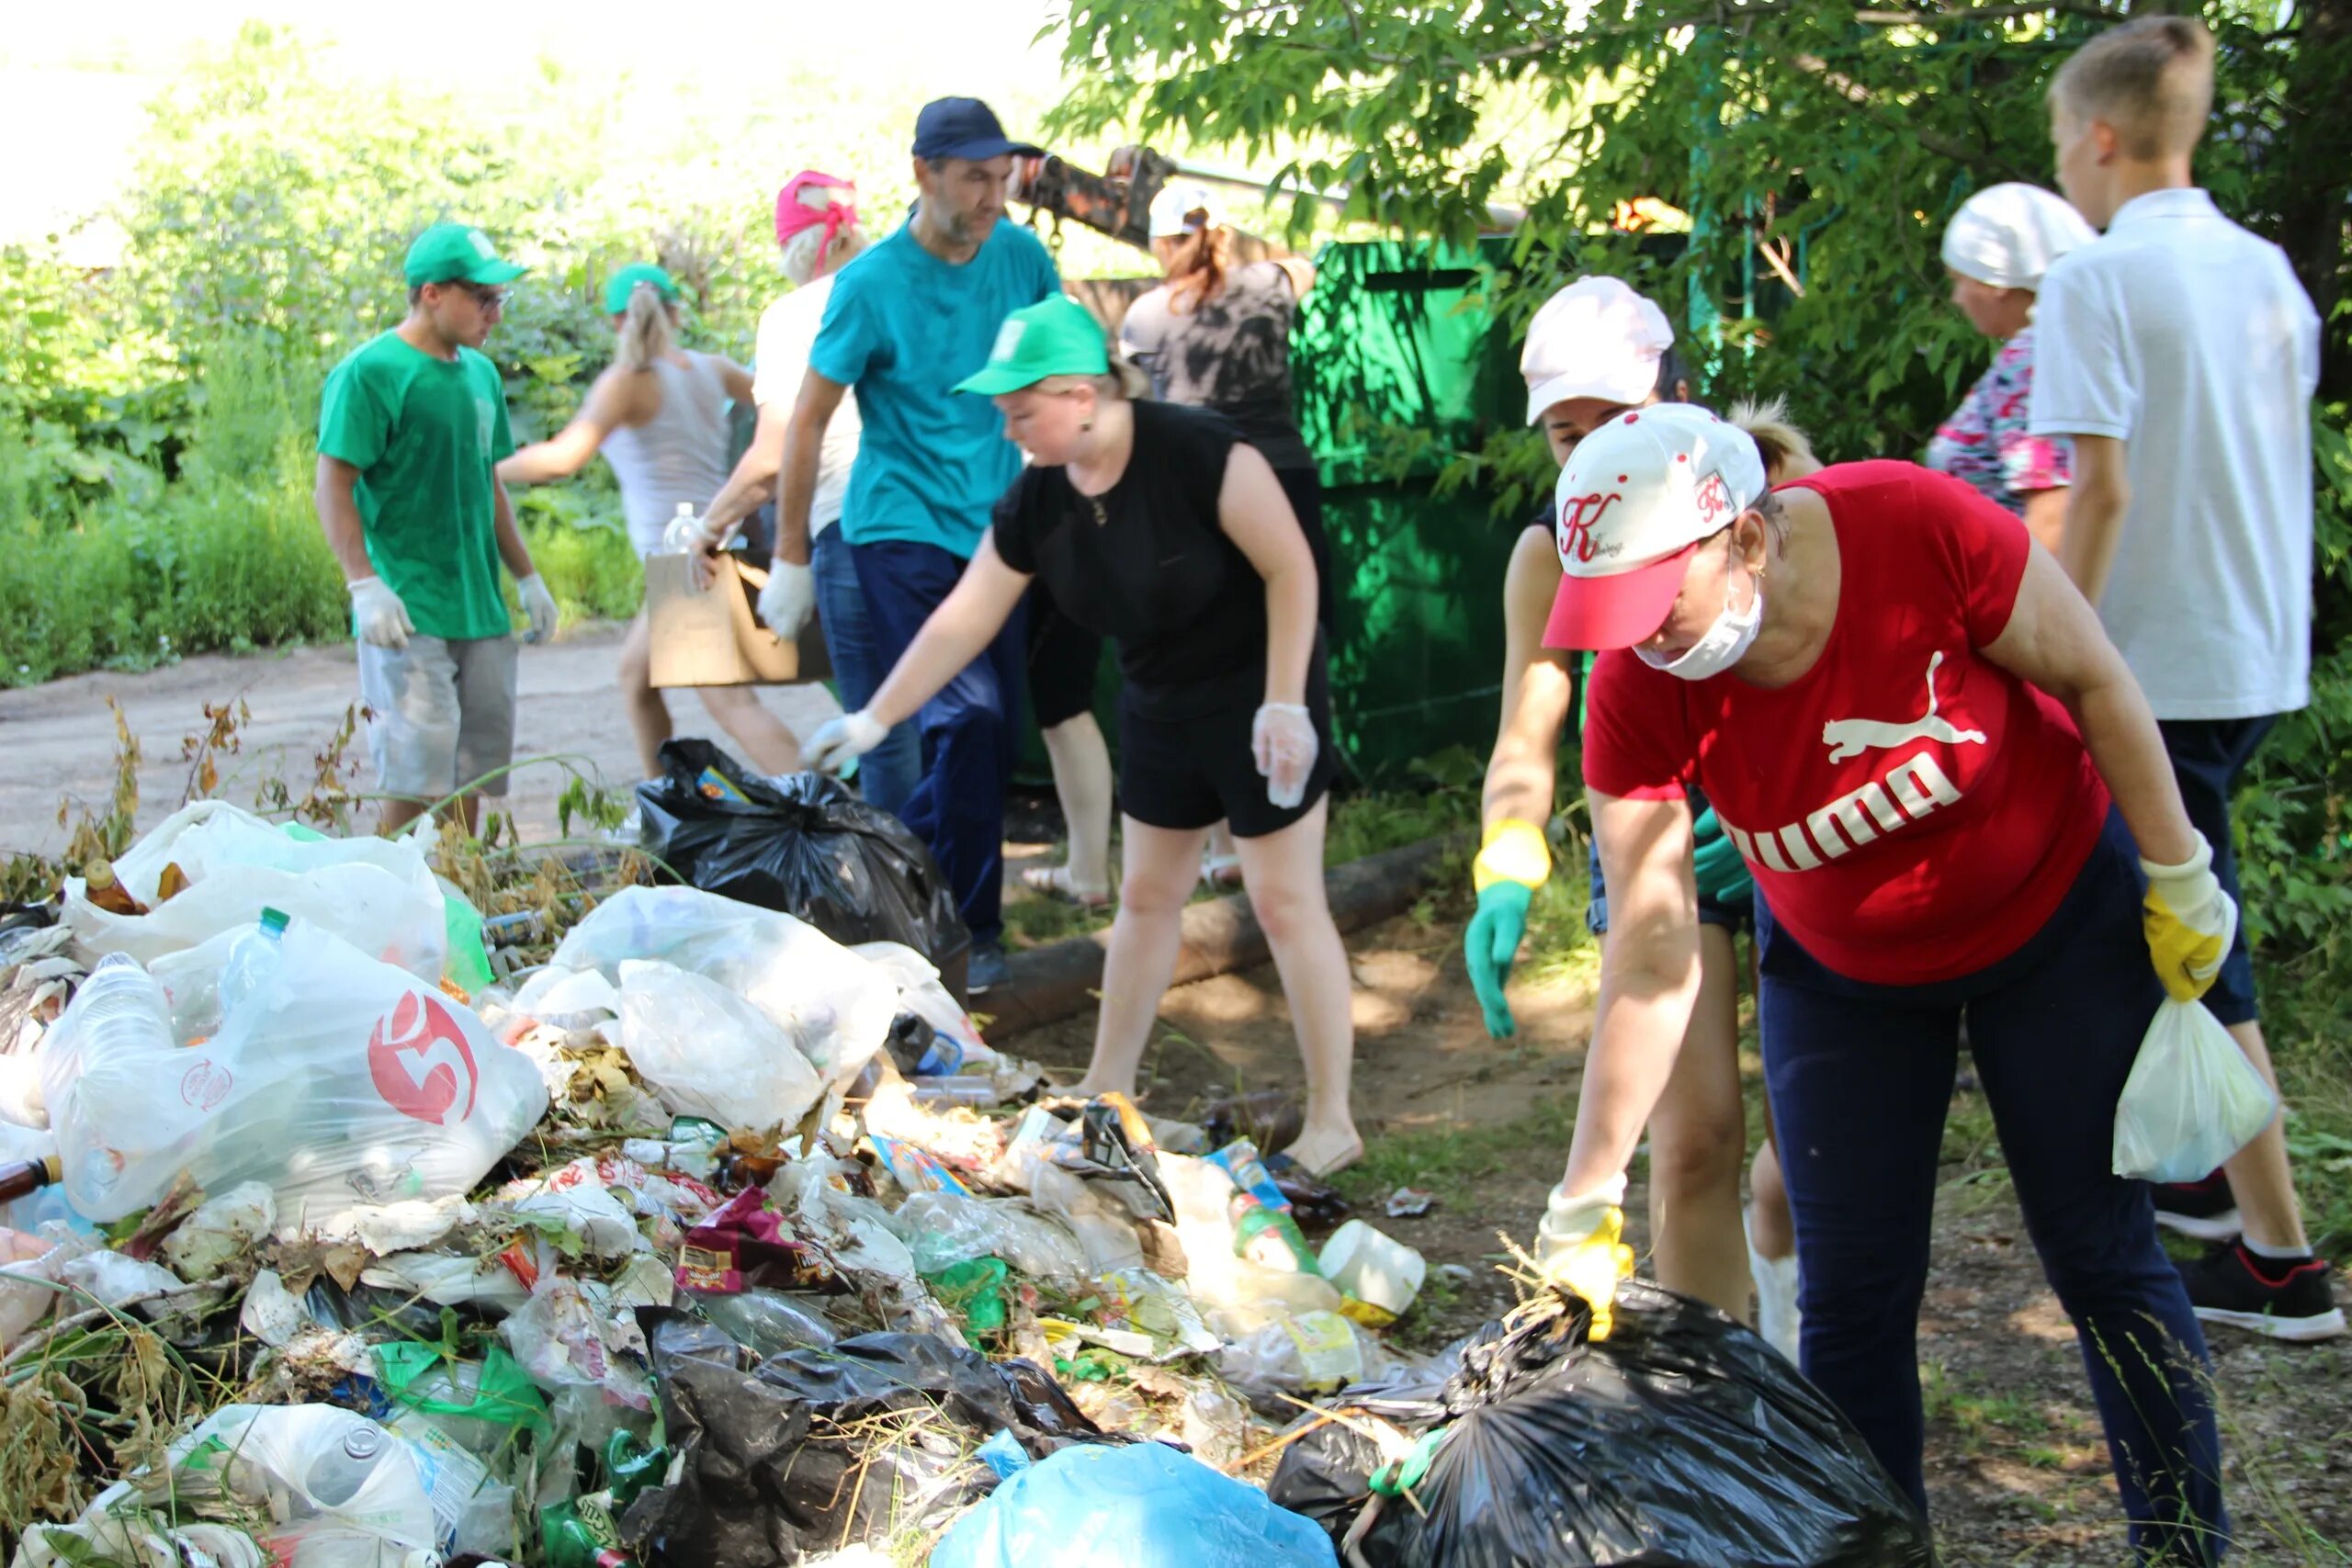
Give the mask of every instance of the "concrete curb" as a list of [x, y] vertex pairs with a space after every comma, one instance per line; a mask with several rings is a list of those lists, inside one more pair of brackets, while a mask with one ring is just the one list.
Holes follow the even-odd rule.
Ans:
[[[1004, 1038], [1067, 1018], [1087, 1008], [1100, 986], [1109, 934], [1108, 929], [1013, 954], [1009, 959], [1011, 982], [973, 999], [973, 1010], [990, 1016], [989, 1035]], [[1368, 856], [1326, 871], [1328, 897], [1338, 929], [1347, 934], [1409, 908], [1447, 852], [1470, 840], [1466, 833], [1431, 839]], [[1258, 965], [1268, 959], [1269, 948], [1243, 892], [1187, 906], [1174, 983], [1182, 984]]]

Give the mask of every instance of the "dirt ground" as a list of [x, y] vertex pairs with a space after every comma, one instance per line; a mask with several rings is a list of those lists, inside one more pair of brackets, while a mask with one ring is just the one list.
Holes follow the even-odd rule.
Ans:
[[[204, 730], [203, 705], [243, 698], [252, 711], [239, 754], [220, 761], [220, 797], [246, 805], [266, 778], [308, 779], [357, 694], [354, 649], [340, 644], [248, 656], [199, 656], [157, 670], [135, 673], [96, 672], [0, 694], [0, 852], [55, 852], [67, 838], [55, 820], [61, 795], [102, 805], [113, 784], [116, 736], [107, 697], [115, 696], [142, 750], [139, 825], [143, 831], [179, 805], [187, 790], [189, 767], [181, 758], [181, 739]], [[569, 756], [610, 784], [624, 785], [638, 775], [634, 742], [616, 692], [614, 670], [621, 627], [600, 624], [567, 631], [561, 642], [520, 650], [517, 758]], [[561, 766], [542, 762], [513, 774], [507, 806], [524, 841], [550, 840], [558, 835], [556, 803], [570, 777]], [[804, 739], [839, 709], [822, 687], [765, 688], [762, 699]], [[691, 692], [670, 698], [678, 734], [720, 738]], [[366, 789], [365, 744], [359, 741], [349, 754], [361, 766], [354, 787]]]
[[[1348, 1189], [1361, 1214], [1422, 1251], [1432, 1266], [1461, 1265], [1462, 1283], [1433, 1291], [1396, 1332], [1431, 1348], [1492, 1317], [1512, 1302], [1496, 1232], [1529, 1238], [1559, 1168], [1591, 1015], [1589, 993], [1573, 981], [1515, 996], [1520, 1049], [1487, 1040], [1460, 962], [1458, 929], [1403, 916], [1353, 937], [1358, 1113], [1372, 1151]], [[2111, 1565], [2124, 1559], [2115, 1491], [2071, 1328], [2041, 1276], [2007, 1183], [1998, 1169], [1969, 1175], [1954, 1166], [1940, 1202], [1918, 1350], [1928, 1405], [1928, 1483], [1941, 1559], [1950, 1564]], [[2296, 1349], [2224, 1328], [2212, 1337], [2239, 1562], [2271, 1563], [2352, 1562], [2352, 1340]], [[1181, 1116], [1210, 1094], [1297, 1084], [1299, 1066], [1271, 967], [1183, 986], [1169, 995], [1147, 1069], [1152, 1111]], [[1091, 1013], [1003, 1043], [1056, 1068], [1081, 1068], [1091, 1044]], [[1387, 1219], [1375, 1201], [1400, 1181], [1441, 1191], [1442, 1203], [1422, 1219]], [[1647, 1241], [1638, 1191], [1627, 1204], [1638, 1248]]]

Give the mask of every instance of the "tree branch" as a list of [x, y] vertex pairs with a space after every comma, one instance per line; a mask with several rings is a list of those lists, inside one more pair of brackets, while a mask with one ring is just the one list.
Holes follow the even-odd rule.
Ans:
[[2124, 20], [2124, 13], [2098, 5], [2095, 0], [2042, 0], [2033, 3], [1980, 6], [1962, 6], [1948, 10], [1898, 10], [1858, 9], [1854, 14], [1855, 22], [1871, 26], [1929, 26], [1957, 22], [2009, 18], [2059, 13], [2111, 22]]

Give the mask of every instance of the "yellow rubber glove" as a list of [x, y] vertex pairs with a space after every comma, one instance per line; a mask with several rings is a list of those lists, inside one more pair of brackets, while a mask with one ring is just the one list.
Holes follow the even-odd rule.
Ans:
[[2149, 882], [2143, 904], [2143, 928], [2154, 967], [2167, 993], [2177, 1001], [2195, 1001], [2210, 988], [2231, 949], [2237, 930], [2238, 909], [2211, 872], [2211, 848], [2200, 835], [2194, 856], [2178, 865], [2162, 865], [2142, 858], [2140, 864]]
[[1588, 1337], [1593, 1341], [1606, 1340], [1613, 1327], [1613, 1302], [1617, 1282], [1634, 1274], [1633, 1249], [1623, 1241], [1624, 1179], [1622, 1175], [1596, 1193], [1572, 1198], [1555, 1187], [1548, 1199], [1546, 1213], [1538, 1229], [1532, 1254], [1544, 1282], [1575, 1293], [1589, 1304], [1592, 1315]]

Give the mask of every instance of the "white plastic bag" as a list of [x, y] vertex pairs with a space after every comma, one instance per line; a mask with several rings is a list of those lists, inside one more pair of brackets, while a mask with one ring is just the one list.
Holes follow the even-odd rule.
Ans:
[[2119, 1176], [2158, 1182], [2187, 1182], [2203, 1179], [2266, 1128], [2278, 1110], [2273, 1091], [2226, 1030], [2200, 1003], [2167, 999], [2159, 1004], [2117, 1105], [2112, 1149], [2113, 1171]]
[[557, 968], [597, 970], [616, 982], [623, 960], [659, 960], [704, 977], [752, 1003], [780, 1028], [821, 1077], [835, 1084], [851, 1080], [882, 1047], [899, 1008], [897, 984], [857, 954], [793, 917], [688, 887], [629, 888], [605, 901], [567, 934], [549, 961]]
[[101, 1029], [95, 998], [129, 993], [98, 982], [130, 962], [112, 958], [94, 974], [44, 1044], [43, 1084], [74, 1207], [95, 1221], [110, 1222], [155, 1202], [183, 1169], [209, 1192], [255, 1179], [273, 1189], [280, 1226], [299, 1231], [355, 1205], [434, 1199], [467, 1190], [534, 1128], [548, 1104], [538, 1073], [526, 1058], [498, 1042], [470, 1010], [401, 968], [371, 959], [320, 927], [298, 919], [283, 936], [279, 967], [202, 1045], [175, 1046], [161, 989], [130, 966], [146, 993], [136, 1016], [119, 1015]]
[[[114, 863], [121, 886], [151, 912], [142, 916], [118, 916], [89, 902], [82, 878], [65, 879], [63, 921], [74, 931], [75, 953], [88, 963], [109, 953], [126, 953], [144, 964], [253, 925], [266, 906], [316, 923], [373, 957], [436, 982], [443, 973], [447, 949], [444, 897], [416, 839], [301, 839], [224, 802], [201, 800], [172, 815]], [[167, 902], [155, 904], [164, 869], [175, 863], [189, 884]]]
[[[430, 1497], [411, 1447], [394, 1433], [350, 1411], [322, 1404], [274, 1406], [225, 1405], [170, 1448], [169, 1496], [182, 1509], [246, 1521], [272, 1561], [296, 1568], [399, 1568], [413, 1551], [435, 1549], [439, 1534]], [[163, 1492], [167, 1478], [157, 1476], [153, 1489]], [[133, 1483], [146, 1492], [150, 1477]]]
[[826, 1084], [775, 1022], [750, 1002], [714, 981], [661, 961], [624, 960], [619, 964], [621, 1043], [639, 1075], [674, 1114], [707, 1118], [730, 1130], [792, 1127], [823, 1097]]

